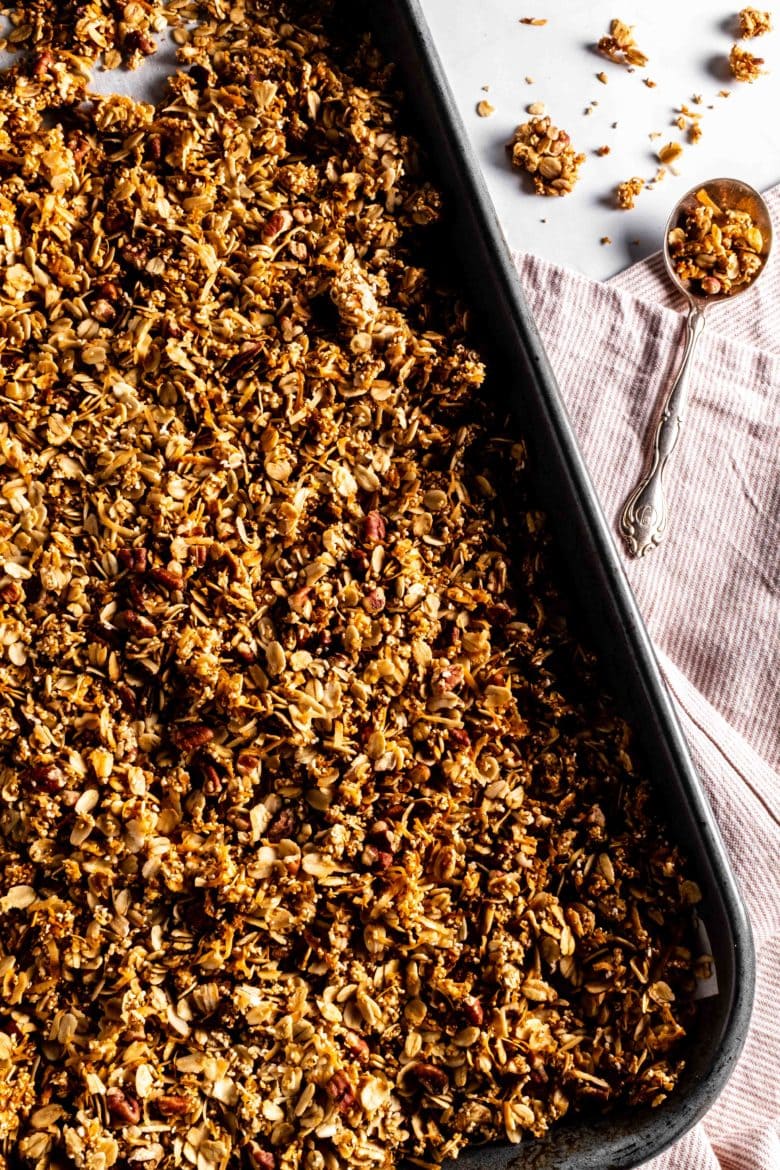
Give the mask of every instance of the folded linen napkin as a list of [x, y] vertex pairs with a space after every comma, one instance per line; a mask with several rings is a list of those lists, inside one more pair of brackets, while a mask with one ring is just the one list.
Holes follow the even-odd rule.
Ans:
[[[780, 263], [775, 256], [759, 284], [737, 301], [712, 307], [696, 356], [686, 423], [667, 475], [671, 522], [661, 546], [637, 562], [623, 552], [625, 567], [643, 613], [696, 764], [706, 786], [748, 905], [758, 954], [758, 980], [754, 1016], [745, 1052], [725, 1091], [704, 1120], [669, 1151], [648, 1164], [654, 1170], [780, 1170], [780, 484]], [[606, 513], [622, 551], [616, 517], [645, 464], [649, 423], [681, 357], [685, 302], [665, 275], [660, 255], [644, 261], [603, 285], [531, 255], [516, 256], [521, 280]], [[780, 227], [779, 186], [767, 196], [777, 232]]]

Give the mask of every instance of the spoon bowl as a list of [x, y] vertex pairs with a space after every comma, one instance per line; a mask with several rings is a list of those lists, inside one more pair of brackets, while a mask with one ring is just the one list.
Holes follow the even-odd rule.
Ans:
[[[664, 490], [663, 475], [679, 438], [687, 403], [688, 387], [694, 352], [705, 323], [705, 312], [712, 306], [751, 291], [766, 269], [773, 238], [771, 218], [766, 204], [757, 191], [742, 181], [729, 178], [716, 178], [696, 185], [681, 198], [671, 212], [664, 231], [663, 251], [665, 266], [670, 278], [688, 301], [685, 350], [675, 379], [663, 402], [659, 419], [654, 430], [650, 466], [626, 501], [620, 519], [620, 527], [631, 555], [642, 556], [657, 546], [668, 529], [668, 508]], [[749, 213], [753, 225], [761, 231], [760, 266], [750, 280], [730, 290], [709, 294], [696, 290], [691, 282], [678, 276], [669, 245], [669, 234], [699, 204], [697, 193], [703, 190], [722, 211], [741, 211]]]
[[[670, 278], [682, 293], [702, 309], [716, 303], [733, 299], [751, 289], [762, 275], [768, 261], [773, 241], [772, 222], [768, 207], [760, 194], [748, 184], [736, 179], [721, 177], [698, 183], [683, 195], [671, 211], [664, 230], [663, 249], [664, 263]], [[743, 211], [748, 213], [764, 238], [761, 254], [762, 266], [751, 281], [730, 292], [706, 295], [698, 293], [692, 288], [691, 282], [681, 279], [677, 273], [669, 247], [669, 232], [680, 224], [685, 216], [697, 207], [697, 192], [705, 190], [714, 203], [725, 210]]]

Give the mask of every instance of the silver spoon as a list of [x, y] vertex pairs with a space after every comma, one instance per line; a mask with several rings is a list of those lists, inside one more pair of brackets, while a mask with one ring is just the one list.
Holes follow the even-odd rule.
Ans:
[[[752, 289], [764, 271], [772, 243], [771, 217], [763, 199], [752, 187], [740, 181], [727, 178], [717, 178], [697, 185], [685, 194], [672, 211], [665, 228], [663, 253], [666, 270], [672, 280], [688, 299], [686, 343], [679, 370], [666, 396], [654, 431], [650, 467], [626, 501], [620, 519], [620, 527], [631, 554], [641, 557], [657, 546], [667, 531], [668, 511], [663, 484], [664, 472], [679, 438], [686, 408], [693, 355], [704, 327], [706, 310], [713, 304], [728, 300]], [[762, 235], [761, 267], [750, 282], [731, 293], [697, 294], [676, 272], [669, 248], [669, 233], [697, 203], [696, 195], [702, 188], [721, 209], [748, 211]]]

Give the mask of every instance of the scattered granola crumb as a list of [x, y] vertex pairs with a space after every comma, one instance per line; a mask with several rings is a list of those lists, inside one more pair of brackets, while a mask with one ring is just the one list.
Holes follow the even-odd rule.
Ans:
[[546, 25], [549, 21], [545, 18], [540, 18], [524, 17], [519, 19], [519, 23], [526, 25], [538, 27]]
[[633, 27], [627, 25], [619, 19], [612, 19], [609, 36], [603, 36], [598, 42], [596, 49], [615, 63], [628, 65], [631, 69], [635, 66], [644, 66], [649, 60], [646, 54], [640, 51], [634, 39], [633, 32]]
[[583, 111], [584, 116], [588, 116], [592, 114], [593, 110], [592, 106], [587, 106]]
[[486, 99], [481, 99], [476, 106], [476, 111], [480, 118], [486, 118], [492, 115], [495, 111], [495, 107]]
[[490, 85], [484, 85], [480, 87], [483, 92], [489, 92], [490, 90]]
[[695, 94], [691, 97], [694, 104], [702, 104], [703, 100], [703, 95], [699, 94]]
[[662, 132], [654, 131], [648, 134], [649, 140], [653, 141], [663, 136]]
[[749, 39], [763, 35], [771, 30], [771, 13], [767, 11], [761, 11], [752, 7], [747, 7], [738, 12], [739, 36], [745, 39]]
[[608, 84], [608, 78], [606, 72], [601, 71], [596, 74], [596, 78], [604, 85]]
[[670, 142], [658, 150], [658, 157], [661, 162], [667, 165], [671, 164], [677, 160], [683, 153], [683, 148], [680, 143]]
[[675, 118], [672, 123], [674, 125], [679, 129], [684, 131], [687, 125], [685, 117], [681, 114]]
[[603, 236], [600, 240], [600, 245], [609, 245], [612, 243], [612, 239], [608, 236]]
[[663, 180], [667, 172], [665, 167], [661, 166], [657, 170], [653, 181], [657, 183]]
[[723, 209], [712, 199], [706, 189], [702, 188], [696, 194], [696, 205], [684, 210], [677, 225], [668, 232], [668, 247], [677, 274], [682, 281], [690, 282], [693, 291], [706, 296], [728, 295], [752, 282], [763, 267], [764, 238], [748, 211]]
[[639, 246], [641, 242], [639, 238], [635, 238], [635, 239], [630, 240], [630, 244], [634, 246]]
[[513, 138], [509, 145], [513, 165], [531, 175], [536, 193], [543, 195], [561, 196], [571, 192], [579, 177], [579, 170], [585, 159], [585, 155], [575, 151], [566, 132], [553, 125], [549, 116], [535, 118], [517, 127]]
[[688, 128], [688, 139], [691, 144], [695, 144], [699, 142], [702, 136], [702, 131], [701, 124], [697, 121], [693, 121]]
[[724, 89], [718, 91], [717, 97], [725, 98], [729, 98], [732, 91]]
[[524, 80], [527, 85], [531, 85], [534, 84], [534, 80], [531, 76], [526, 76]]
[[752, 83], [762, 75], [765, 71], [760, 67], [764, 65], [764, 59], [756, 56], [735, 43], [730, 52], [728, 60], [730, 71], [738, 81]]
[[657, 85], [657, 83], [649, 77], [644, 79], [644, 83], [646, 87], [651, 88], [655, 88]]
[[635, 176], [629, 180], [623, 182], [618, 185], [616, 189], [616, 203], [618, 208], [623, 209], [633, 209], [635, 205], [635, 199], [641, 192], [645, 185], [644, 179]]
[[601, 145], [595, 150], [595, 154], [602, 157], [608, 155], [611, 151], [610, 145]]
[[547, 112], [546, 106], [544, 102], [536, 102], [529, 104], [526, 108], [528, 113], [534, 116], [543, 117]]
[[612, 129], [616, 129], [618, 126], [618, 122], [616, 121], [612, 123], [611, 126]]

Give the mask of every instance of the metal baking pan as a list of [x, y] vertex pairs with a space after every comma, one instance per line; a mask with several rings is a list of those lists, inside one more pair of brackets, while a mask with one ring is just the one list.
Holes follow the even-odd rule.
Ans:
[[449, 240], [486, 341], [492, 381], [501, 385], [519, 416], [536, 475], [540, 500], [552, 518], [560, 552], [581, 606], [591, 644], [599, 653], [614, 692], [623, 696], [623, 712], [636, 729], [644, 764], [661, 789], [664, 807], [673, 813], [676, 836], [693, 861], [704, 896], [701, 908], [716, 964], [719, 994], [701, 1001], [688, 1048], [686, 1070], [673, 1095], [657, 1109], [615, 1109], [599, 1119], [560, 1124], [548, 1138], [515, 1146], [501, 1143], [464, 1150], [457, 1162], [458, 1170], [630, 1170], [668, 1148], [702, 1116], [724, 1087], [742, 1048], [748, 1025], [754, 988], [755, 960], [749, 923], [713, 814], [698, 778], [646, 632], [578, 446], [538, 334], [528, 310], [507, 247], [418, 0], [375, 0], [374, 5], [355, 7], [355, 20], [370, 23], [387, 56], [398, 64], [409, 107], [408, 116], [431, 161], [438, 183], [447, 195]]

